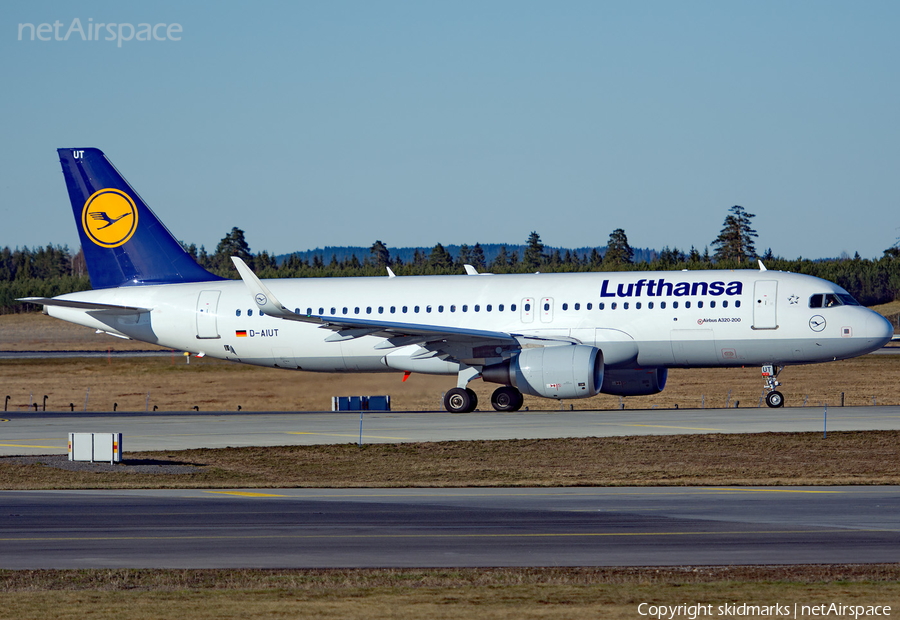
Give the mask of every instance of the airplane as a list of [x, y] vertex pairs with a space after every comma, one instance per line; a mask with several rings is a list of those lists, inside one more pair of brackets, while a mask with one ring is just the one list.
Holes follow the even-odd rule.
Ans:
[[523, 394], [557, 400], [585, 398], [601, 393], [624, 396], [651, 395], [664, 390], [669, 368], [761, 366], [768, 407], [784, 406], [778, 375], [786, 366], [847, 359], [877, 350], [891, 340], [894, 328], [885, 318], [861, 306], [845, 289], [814, 276], [768, 271], [760, 260], [758, 270], [648, 271], [501, 275], [480, 273], [467, 265], [465, 275], [398, 277], [388, 268], [386, 277], [342, 278], [259, 279], [239, 257], [232, 258], [240, 280], [223, 279], [198, 266], [99, 148], [63, 148], [58, 151], [93, 290], [47, 297], [28, 297], [19, 300], [42, 305], [46, 314], [102, 332], [205, 356], [261, 366], [317, 372], [393, 372], [457, 375], [457, 386], [444, 393], [443, 405], [451, 413], [475, 411], [478, 399], [468, 383], [479, 378], [499, 385], [490, 398], [496, 411], [516, 411], [523, 406]]

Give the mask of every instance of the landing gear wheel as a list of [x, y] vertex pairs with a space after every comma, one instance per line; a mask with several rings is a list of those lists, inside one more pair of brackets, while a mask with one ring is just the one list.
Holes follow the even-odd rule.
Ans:
[[503, 386], [494, 391], [491, 397], [491, 404], [496, 411], [507, 412], [511, 412], [518, 411], [521, 407], [524, 400], [522, 394], [515, 388], [508, 386]]
[[473, 411], [477, 405], [477, 397], [473, 391], [467, 388], [460, 388], [456, 387], [447, 391], [444, 396], [444, 406], [447, 411], [451, 413], [467, 413]]
[[784, 403], [784, 399], [782, 394], [778, 391], [773, 391], [766, 395], [766, 404], [771, 408], [777, 408], [782, 407]]

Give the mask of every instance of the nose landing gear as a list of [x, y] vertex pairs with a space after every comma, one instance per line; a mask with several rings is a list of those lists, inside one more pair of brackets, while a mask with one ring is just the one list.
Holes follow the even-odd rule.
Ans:
[[766, 365], [762, 367], [762, 375], [766, 383], [766, 389], [770, 391], [765, 398], [766, 404], [771, 408], [775, 408], [782, 407], [784, 403], [784, 399], [783, 394], [775, 389], [782, 384], [777, 379], [778, 374], [784, 369], [784, 366], [776, 369], [773, 365]]

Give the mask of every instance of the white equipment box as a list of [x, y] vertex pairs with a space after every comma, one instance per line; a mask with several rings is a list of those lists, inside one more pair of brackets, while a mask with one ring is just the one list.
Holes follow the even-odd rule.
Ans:
[[122, 433], [69, 433], [69, 445], [68, 460], [73, 461], [107, 462], [111, 464], [121, 462], [122, 454]]

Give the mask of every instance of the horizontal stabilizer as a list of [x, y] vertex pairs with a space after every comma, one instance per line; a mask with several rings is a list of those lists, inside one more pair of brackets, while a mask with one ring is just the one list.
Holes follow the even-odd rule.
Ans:
[[54, 306], [71, 308], [94, 311], [102, 311], [108, 314], [121, 315], [137, 315], [143, 313], [150, 312], [150, 309], [136, 307], [108, 304], [51, 298], [37, 297], [30, 297], [26, 298], [19, 298], [18, 301], [49, 306]]

